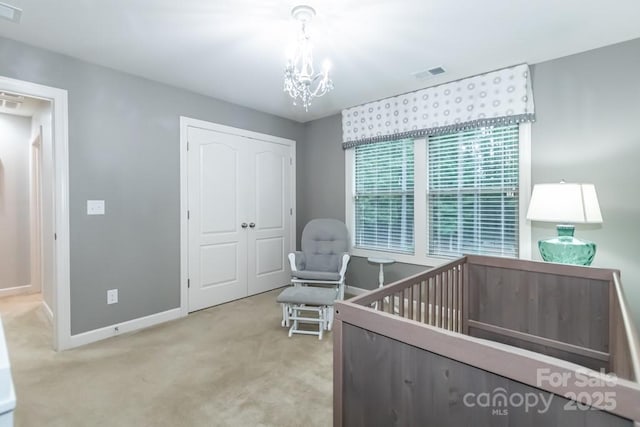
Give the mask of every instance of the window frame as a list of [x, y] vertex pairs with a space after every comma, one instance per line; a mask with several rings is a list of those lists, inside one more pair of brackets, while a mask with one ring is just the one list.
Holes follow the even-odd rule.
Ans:
[[[361, 257], [387, 257], [403, 263], [428, 266], [436, 266], [450, 261], [452, 257], [440, 257], [428, 256], [428, 217], [427, 194], [427, 137], [414, 138], [414, 254], [410, 254], [388, 251], [357, 248], [355, 242], [355, 148], [345, 150], [345, 217], [350, 236], [350, 255]], [[520, 123], [519, 128], [519, 226], [519, 259], [530, 260], [532, 252], [531, 241], [531, 224], [526, 219], [526, 208], [529, 202], [531, 191], [531, 123]]]

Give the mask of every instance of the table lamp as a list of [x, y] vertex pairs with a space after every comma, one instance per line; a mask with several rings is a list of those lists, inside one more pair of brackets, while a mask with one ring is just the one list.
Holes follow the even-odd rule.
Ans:
[[603, 223], [595, 188], [593, 184], [585, 184], [567, 183], [563, 181], [559, 183], [547, 184], [538, 184], [534, 186], [526, 219], [533, 221], [552, 222], [557, 223], [557, 237], [538, 241], [538, 247], [543, 260], [558, 263], [581, 265], [591, 265], [596, 252], [596, 244], [592, 242], [578, 239], [574, 237], [575, 223]]

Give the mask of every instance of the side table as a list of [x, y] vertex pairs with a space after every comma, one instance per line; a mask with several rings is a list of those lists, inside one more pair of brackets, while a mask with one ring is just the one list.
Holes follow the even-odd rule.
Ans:
[[[388, 265], [392, 264], [396, 261], [389, 258], [373, 257], [369, 257], [368, 262], [375, 264], [379, 264], [379, 268], [378, 283], [380, 289], [384, 286], [384, 265]], [[378, 304], [376, 301], [374, 309], [378, 310]], [[385, 297], [385, 301], [388, 303], [389, 299]], [[382, 309], [382, 307], [379, 308]]]

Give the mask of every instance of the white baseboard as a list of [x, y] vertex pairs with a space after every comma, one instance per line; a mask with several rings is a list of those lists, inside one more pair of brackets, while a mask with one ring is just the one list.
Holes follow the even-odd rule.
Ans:
[[70, 344], [69, 348], [77, 347], [108, 338], [126, 333], [131, 332], [183, 317], [180, 307], [140, 318], [90, 331], [70, 336]]
[[43, 310], [51, 326], [52, 324], [53, 326], [53, 313], [51, 309], [47, 303], [43, 300], [41, 302]]
[[353, 286], [346, 285], [345, 289], [345, 293], [357, 296], [365, 293], [371, 291], [369, 290]]
[[30, 285], [26, 285], [8, 288], [0, 289], [0, 297], [5, 297], [9, 296], [26, 294], [33, 293], [32, 285], [28, 284]]

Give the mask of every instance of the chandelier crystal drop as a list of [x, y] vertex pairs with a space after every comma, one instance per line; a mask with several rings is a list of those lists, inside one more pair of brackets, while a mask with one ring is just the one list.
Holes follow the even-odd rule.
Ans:
[[315, 15], [315, 10], [309, 6], [301, 5], [293, 8], [291, 14], [300, 24], [300, 29], [295, 50], [289, 58], [284, 71], [284, 91], [288, 93], [293, 99], [293, 104], [296, 105], [300, 102], [307, 112], [314, 97], [319, 97], [324, 95], [333, 89], [333, 83], [329, 76], [329, 71], [330, 65], [328, 61], [324, 62], [321, 72], [315, 73], [313, 63], [312, 46], [307, 28], [309, 23]]

